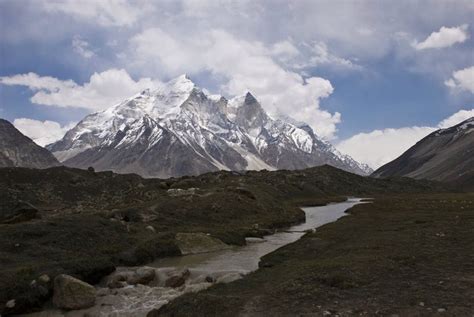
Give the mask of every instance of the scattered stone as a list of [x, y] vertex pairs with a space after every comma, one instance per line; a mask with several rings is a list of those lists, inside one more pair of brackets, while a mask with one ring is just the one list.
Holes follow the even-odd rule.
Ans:
[[46, 274], [42, 274], [42, 275], [38, 277], [38, 281], [40, 281], [42, 283], [48, 283], [50, 281], [50, 277]]
[[92, 307], [95, 303], [96, 290], [93, 286], [85, 282], [65, 274], [60, 274], [54, 280], [54, 289], [53, 302], [56, 307], [71, 310], [82, 309]]
[[439, 308], [436, 310], [440, 313], [442, 313], [446, 312], [446, 309], [445, 308]]
[[6, 304], [5, 306], [8, 308], [14, 308], [16, 304], [15, 299], [11, 299], [13, 300], [9, 300]]
[[323, 316], [328, 316], [332, 315], [331, 312], [327, 311], [324, 311], [323, 314]]
[[246, 237], [245, 239], [246, 243], [261, 243], [266, 241], [266, 240], [262, 238], [252, 237]]
[[420, 302], [419, 305], [420, 306], [424, 307], [425, 305], [425, 303], [424, 302]]
[[155, 228], [152, 226], [150, 225], [146, 227], [146, 229], [154, 233], [156, 232]]
[[215, 279], [211, 276], [206, 276], [205, 281], [209, 283], [214, 283], [215, 281]]
[[218, 278], [216, 282], [219, 283], [229, 283], [239, 279], [243, 277], [243, 274], [235, 272], [233, 272], [224, 275]]
[[178, 188], [173, 188], [167, 190], [168, 195], [174, 197], [187, 196], [196, 194], [196, 190], [197, 192], [198, 188], [196, 188], [182, 189]]
[[111, 278], [107, 283], [107, 287], [111, 289], [122, 288], [128, 285], [126, 281], [121, 280], [120, 281], [118, 277], [114, 277], [116, 278]]

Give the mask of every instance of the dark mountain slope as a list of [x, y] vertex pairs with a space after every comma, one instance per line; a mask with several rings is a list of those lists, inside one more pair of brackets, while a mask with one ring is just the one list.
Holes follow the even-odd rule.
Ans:
[[60, 165], [56, 158], [47, 150], [36, 144], [30, 139], [17, 130], [11, 123], [4, 119], [0, 119], [0, 167], [18, 167], [41, 168], [46, 168]]
[[474, 183], [474, 118], [471, 118], [461, 123], [448, 129], [441, 129], [432, 133], [420, 141], [395, 160], [381, 167], [371, 175], [377, 177], [405, 176], [418, 179], [428, 179], [461, 184], [471, 187]]

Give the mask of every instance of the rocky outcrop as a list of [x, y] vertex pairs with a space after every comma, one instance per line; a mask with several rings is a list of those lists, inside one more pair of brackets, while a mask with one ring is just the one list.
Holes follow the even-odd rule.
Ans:
[[212, 252], [220, 250], [228, 249], [231, 247], [218, 239], [204, 233], [177, 233], [176, 236], [176, 241], [177, 245], [180, 250], [182, 255]]
[[55, 306], [62, 309], [73, 310], [82, 309], [91, 307], [95, 304], [96, 292], [95, 288], [91, 285], [69, 275], [61, 274], [54, 279], [54, 291], [53, 302]]
[[0, 224], [9, 224], [22, 222], [37, 218], [38, 216], [38, 209], [32, 205], [26, 202], [22, 201], [18, 201], [15, 206], [8, 209], [4, 209], [0, 210]]

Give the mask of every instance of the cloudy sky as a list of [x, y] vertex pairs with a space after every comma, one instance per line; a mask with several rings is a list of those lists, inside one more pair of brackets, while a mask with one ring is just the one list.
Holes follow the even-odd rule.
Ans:
[[151, 87], [185, 73], [199, 86], [228, 97], [251, 91], [271, 114], [283, 113], [311, 124], [318, 134], [355, 158], [375, 168], [395, 158], [421, 138], [436, 129], [452, 125], [474, 115], [474, 1], [460, 1], [342, 1], [287, 1], [171, 0], [167, 1], [131, 0], [0, 0], [0, 116], [13, 122], [19, 129], [42, 145], [55, 141], [87, 114], [104, 109], [144, 88]]

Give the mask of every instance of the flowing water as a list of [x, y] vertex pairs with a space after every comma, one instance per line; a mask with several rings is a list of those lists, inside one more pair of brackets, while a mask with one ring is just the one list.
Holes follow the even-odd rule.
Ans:
[[[357, 204], [362, 203], [360, 198], [349, 198], [346, 202], [332, 203], [325, 206], [303, 208], [306, 215], [306, 222], [296, 225], [277, 233], [266, 236], [262, 239], [249, 239], [246, 245], [220, 251], [159, 259], [146, 266], [156, 268], [156, 273], [159, 278], [160, 282], [147, 286], [143, 285], [127, 286], [123, 288], [113, 289], [104, 288], [103, 284], [97, 286], [99, 295], [95, 306], [89, 309], [62, 313], [54, 309], [48, 309], [40, 313], [29, 315], [33, 316], [84, 316], [87, 312], [87, 316], [145, 316], [150, 310], [158, 308], [175, 298], [187, 292], [196, 292], [207, 288], [216, 283], [224, 283], [233, 281], [240, 278], [246, 274], [256, 270], [261, 257], [283, 246], [296, 241], [302, 237], [307, 231], [335, 221], [341, 217], [347, 215], [345, 211]], [[178, 288], [165, 287], [163, 280], [169, 272], [182, 269], [188, 269], [190, 273], [184, 285]], [[124, 271], [131, 268], [117, 268]]]

